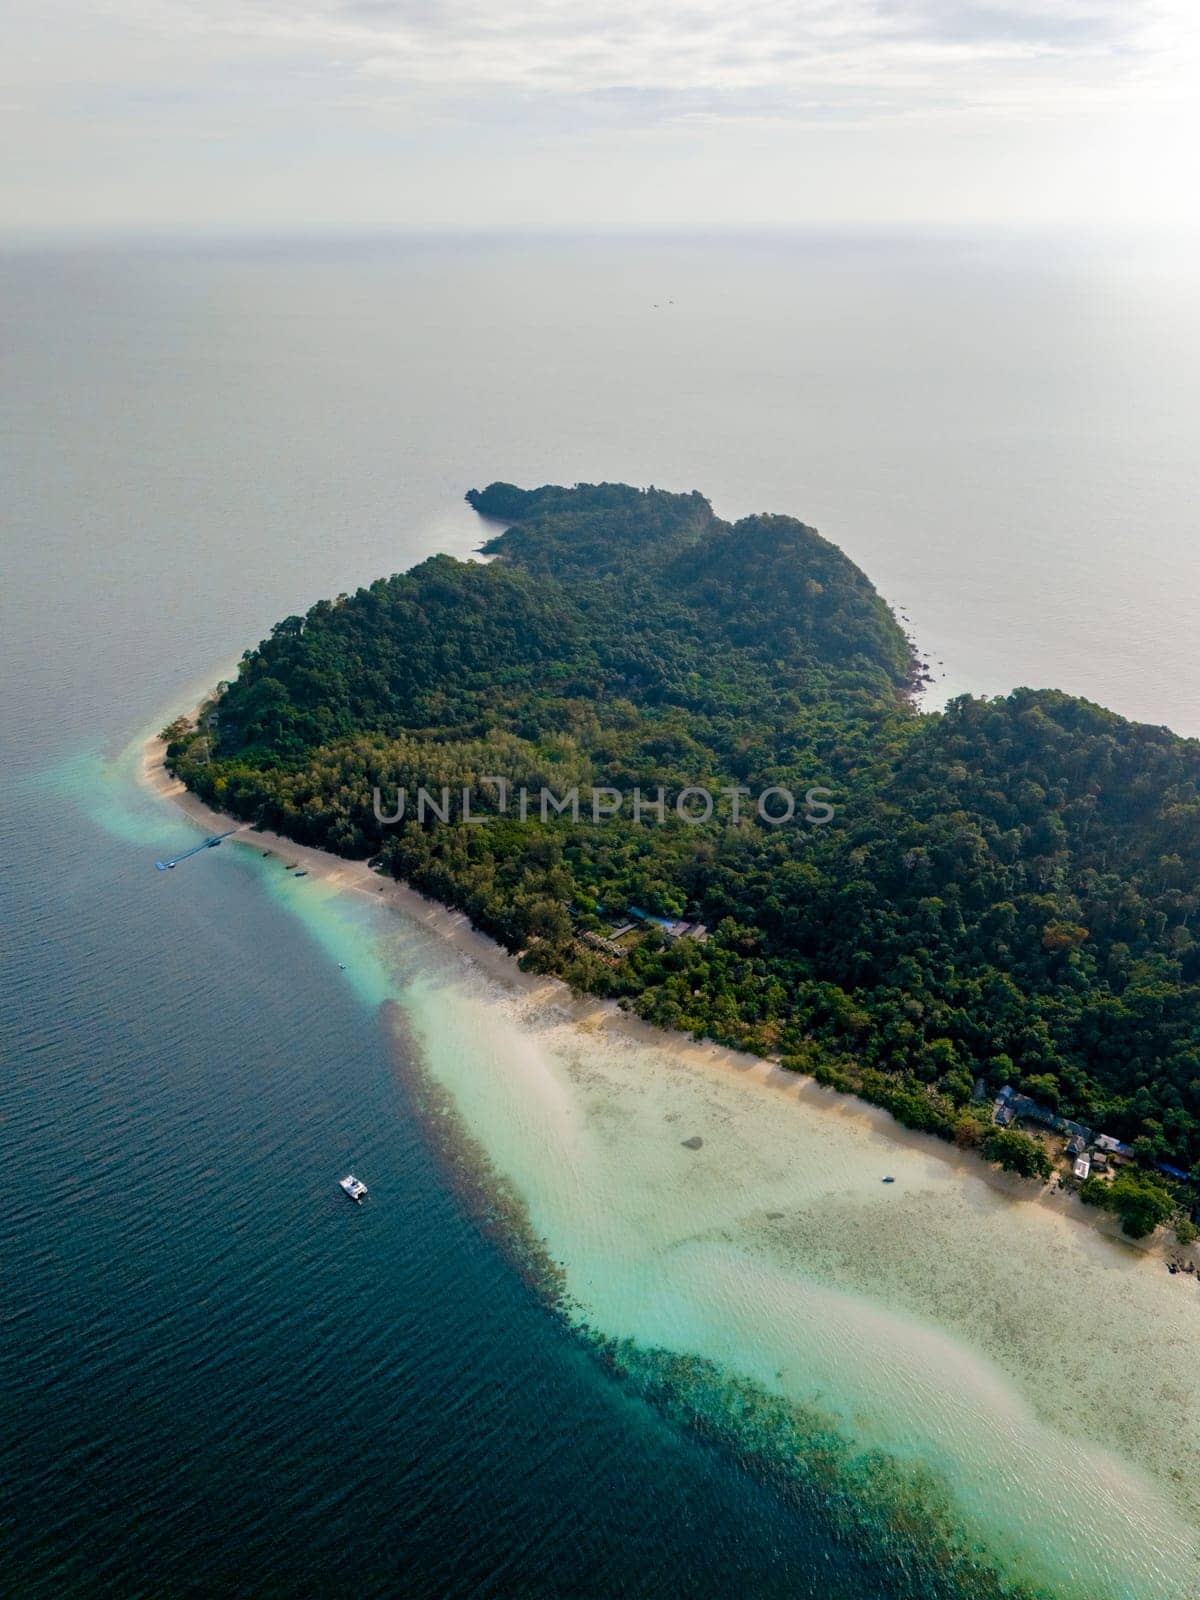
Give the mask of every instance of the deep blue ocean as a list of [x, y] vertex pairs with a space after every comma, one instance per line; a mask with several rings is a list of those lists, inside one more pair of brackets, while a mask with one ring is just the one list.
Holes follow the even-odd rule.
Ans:
[[[160, 249], [0, 256], [4, 350], [3, 1075], [0, 1077], [0, 1592], [24, 1599], [71, 1596], [807, 1596], [888, 1600], [920, 1590], [850, 1551], [818, 1507], [799, 1503], [617, 1382], [539, 1299], [442, 1170], [380, 1020], [303, 925], [264, 893], [251, 864], [220, 850], [158, 875], [154, 858], [188, 836], [182, 824], [139, 794], [122, 757], [139, 734], [195, 700], [277, 618], [441, 549], [465, 555], [481, 535], [460, 495], [473, 483], [604, 477], [704, 488], [722, 511], [788, 510], [819, 523], [937, 635], [928, 641], [960, 685], [979, 686], [1012, 641], [1010, 596], [924, 583], [946, 567], [945, 528], [926, 552], [900, 492], [898, 541], [880, 576], [889, 490], [913, 417], [899, 416], [895, 437], [847, 437], [849, 397], [826, 397], [824, 434], [813, 435], [823, 323], [845, 306], [854, 274], [866, 305], [899, 292], [860, 255], [834, 271], [833, 245], [782, 261], [776, 245], [729, 256], [645, 243], [607, 254], [507, 242], [338, 249]], [[1076, 652], [1066, 685], [1132, 709], [1157, 667], [1136, 645], [1104, 676]], [[962, 300], [1011, 305], [1011, 263], [984, 264], [973, 247], [945, 267]], [[1164, 589], [1092, 570], [1086, 582], [1132, 619], [1160, 613]], [[725, 308], [688, 336], [647, 309], [668, 282], [689, 303]], [[758, 370], [769, 300], [797, 307], [790, 351]], [[951, 661], [951, 619], [998, 604], [997, 631]], [[937, 334], [938, 271], [926, 264], [916, 318]], [[356, 1210], [334, 1180], [350, 1167], [370, 1179], [369, 1206]], [[1046, 318], [1068, 298], [1057, 278], [1030, 291]], [[1019, 410], [976, 426], [1013, 449]], [[1196, 466], [1181, 456], [1168, 467], [1181, 510]], [[852, 461], [873, 454], [877, 476], [852, 492]], [[959, 449], [954, 493], [981, 493]], [[1186, 685], [1154, 720], [1186, 722]], [[1153, 522], [1168, 543], [1184, 536], [1157, 508]], [[1194, 568], [1165, 586], [1185, 602]], [[1071, 351], [1087, 345], [1078, 328], [1059, 330]]]
[[[888, 1588], [833, 1559], [820, 1530], [730, 1462], [623, 1393], [561, 1329], [453, 1196], [414, 1116], [376, 1019], [339, 983], [339, 970], [230, 854], [202, 857], [188, 878], [155, 874], [151, 852], [102, 832], [52, 788], [23, 792], [6, 838], [6, 876], [22, 910], [7, 968], [2, 1190], [5, 1295], [2, 1360], [3, 1590], [15, 1596], [587, 1594], [887, 1594]], [[372, 1203], [355, 1211], [333, 1184], [347, 1167], [371, 1174]]]

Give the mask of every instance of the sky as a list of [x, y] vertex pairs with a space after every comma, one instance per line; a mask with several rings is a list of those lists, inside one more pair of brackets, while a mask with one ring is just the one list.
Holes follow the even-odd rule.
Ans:
[[0, 229], [19, 231], [354, 229], [493, 227], [744, 227], [876, 223], [1197, 225], [1200, 212], [1200, 0], [558, 0], [0, 0]]

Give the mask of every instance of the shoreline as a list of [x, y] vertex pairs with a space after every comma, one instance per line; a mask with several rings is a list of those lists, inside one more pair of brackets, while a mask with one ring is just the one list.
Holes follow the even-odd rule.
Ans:
[[655, 1026], [621, 1010], [615, 1001], [575, 995], [559, 977], [522, 972], [514, 956], [472, 925], [467, 915], [428, 898], [402, 881], [383, 877], [362, 861], [352, 861], [217, 811], [189, 791], [164, 765], [166, 742], [154, 733], [143, 744], [137, 776], [139, 785], [211, 832], [235, 828], [227, 842], [257, 848], [260, 855], [277, 857], [343, 892], [365, 895], [423, 927], [454, 948], [493, 981], [528, 1001], [553, 1009], [582, 1033], [605, 1032], [664, 1052], [681, 1065], [737, 1081], [753, 1092], [771, 1091], [818, 1114], [850, 1120], [897, 1146], [920, 1152], [1020, 1204], [1036, 1206], [1069, 1224], [1084, 1225], [1113, 1243], [1134, 1250], [1144, 1261], [1192, 1260], [1200, 1270], [1200, 1243], [1186, 1248], [1161, 1228], [1145, 1239], [1133, 1240], [1123, 1232], [1118, 1218], [1096, 1207], [1086, 1207], [1073, 1191], [1056, 1187], [1052, 1180], [1033, 1191], [1027, 1181], [937, 1137], [904, 1127], [882, 1108], [762, 1058]]

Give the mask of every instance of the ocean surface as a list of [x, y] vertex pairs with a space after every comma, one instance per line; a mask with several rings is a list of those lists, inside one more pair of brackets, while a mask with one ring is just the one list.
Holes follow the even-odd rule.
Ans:
[[[916, 1141], [894, 1145], [873, 1122], [576, 1023], [544, 996], [513, 995], [419, 927], [233, 844], [160, 875], [153, 859], [195, 841], [195, 828], [135, 784], [139, 746], [284, 615], [440, 550], [468, 556], [481, 532], [461, 493], [474, 484], [611, 478], [707, 492], [721, 515], [791, 511], [841, 544], [907, 618], [944, 694], [1047, 684], [1200, 735], [1195, 646], [1200, 320], [1190, 260], [1109, 243], [845, 237], [780, 240], [486, 240], [183, 246], [0, 253], [4, 977], [0, 1000], [0, 1590], [18, 1596], [764, 1595], [893, 1600], [997, 1594], [1171, 1600], [1200, 1591], [1196, 1288], [1052, 1212], [1016, 1204]], [[352, 1168], [373, 1190], [359, 1211], [334, 1186]]]

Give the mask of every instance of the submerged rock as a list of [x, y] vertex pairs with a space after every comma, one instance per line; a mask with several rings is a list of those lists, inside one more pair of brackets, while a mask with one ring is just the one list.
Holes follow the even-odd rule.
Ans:
[[693, 1150], [701, 1149], [703, 1142], [702, 1137], [698, 1136], [692, 1136], [682, 1142], [683, 1147]]

